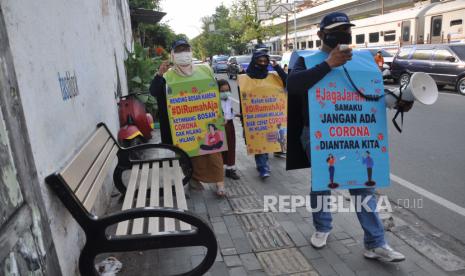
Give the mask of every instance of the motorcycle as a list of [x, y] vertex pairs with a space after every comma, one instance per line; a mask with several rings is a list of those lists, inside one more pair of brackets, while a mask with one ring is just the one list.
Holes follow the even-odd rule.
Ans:
[[149, 96], [143, 93], [133, 93], [125, 96], [121, 96], [118, 105], [120, 129], [118, 133], [118, 142], [124, 147], [129, 147], [148, 142], [152, 137], [152, 131], [154, 128], [154, 121], [152, 115], [146, 111], [146, 108], [139, 98]]

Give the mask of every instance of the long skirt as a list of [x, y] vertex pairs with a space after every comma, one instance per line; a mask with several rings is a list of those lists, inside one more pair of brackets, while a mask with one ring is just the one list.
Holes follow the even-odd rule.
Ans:
[[193, 167], [193, 178], [196, 180], [207, 183], [213, 183], [220, 182], [224, 181], [224, 177], [223, 164], [222, 156], [220, 152], [216, 153], [210, 154], [193, 157], [191, 159]]
[[234, 120], [228, 120], [225, 126], [225, 130], [227, 139], [228, 149], [227, 151], [222, 152], [223, 156], [223, 163], [228, 166], [234, 166], [235, 164], [235, 154], [236, 148], [235, 129], [233, 121]]

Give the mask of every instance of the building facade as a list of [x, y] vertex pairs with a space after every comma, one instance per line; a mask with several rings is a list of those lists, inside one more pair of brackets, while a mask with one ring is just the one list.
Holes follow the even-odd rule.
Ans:
[[[91, 135], [98, 122], [105, 122], [115, 135], [118, 127], [117, 96], [127, 93], [124, 63], [127, 50], [133, 48], [129, 7], [126, 0], [65, 1], [57, 0], [29, 1], [1, 0], [0, 6], [0, 199], [0, 275], [78, 275], [77, 265], [79, 254], [85, 238], [83, 232], [61, 203], [43, 181], [46, 176], [62, 168]], [[96, 212], [107, 207], [107, 202], [100, 199]], [[105, 191], [102, 199], [109, 198], [110, 191]]]

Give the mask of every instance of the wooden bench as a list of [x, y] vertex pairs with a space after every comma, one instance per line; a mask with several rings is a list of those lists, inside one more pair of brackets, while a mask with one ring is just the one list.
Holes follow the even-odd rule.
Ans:
[[[196, 246], [207, 247], [207, 254], [199, 266], [181, 275], [201, 275], [211, 267], [217, 255], [217, 242], [213, 231], [203, 219], [188, 211], [183, 185], [187, 184], [192, 174], [192, 164], [187, 154], [176, 146], [161, 144], [144, 144], [128, 148], [120, 147], [104, 123], [100, 123], [97, 129], [71, 161], [61, 170], [48, 176], [46, 181], [82, 228], [86, 235], [86, 242], [79, 259], [79, 268], [82, 275], [98, 275], [94, 267], [94, 259], [100, 253], [136, 251], [165, 248]], [[113, 172], [113, 180], [117, 189], [125, 196], [121, 211], [99, 217], [92, 213], [94, 204], [116, 159], [119, 160]], [[138, 151], [147, 152], [148, 149], [161, 149], [173, 152], [172, 156], [145, 160], [134, 160], [130, 157]], [[130, 169], [130, 176], [126, 187], [122, 178], [123, 172]], [[110, 233], [109, 227], [117, 224], [116, 233]]]

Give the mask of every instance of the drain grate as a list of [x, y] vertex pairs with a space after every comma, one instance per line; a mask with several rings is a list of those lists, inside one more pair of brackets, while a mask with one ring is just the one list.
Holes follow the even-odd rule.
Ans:
[[252, 246], [254, 252], [258, 252], [278, 249], [290, 247], [294, 246], [292, 241], [286, 232], [281, 226], [276, 228], [266, 228], [246, 233], [249, 240]]
[[263, 204], [257, 197], [253, 196], [245, 196], [247, 197], [234, 198], [230, 198], [229, 200], [234, 213], [246, 213], [263, 212]]
[[248, 185], [240, 184], [231, 184], [226, 186], [226, 193], [229, 198], [233, 197], [244, 196], [248, 196], [255, 195], [255, 193]]
[[[289, 249], [285, 249], [266, 252], [257, 253], [257, 257], [262, 266], [267, 274], [271, 276], [278, 275], [297, 273], [296, 275], [318, 275], [314, 270], [312, 266], [308, 263], [302, 254], [295, 248], [291, 248]], [[306, 274], [312, 272], [315, 274]]]
[[251, 214], [247, 214], [239, 216], [239, 218], [246, 231], [252, 231], [264, 228], [271, 227], [275, 227], [279, 226], [279, 224], [272, 213], [255, 213]]
[[315, 271], [308, 271], [306, 272], [302, 272], [288, 275], [291, 276], [319, 276], [319, 274]]

